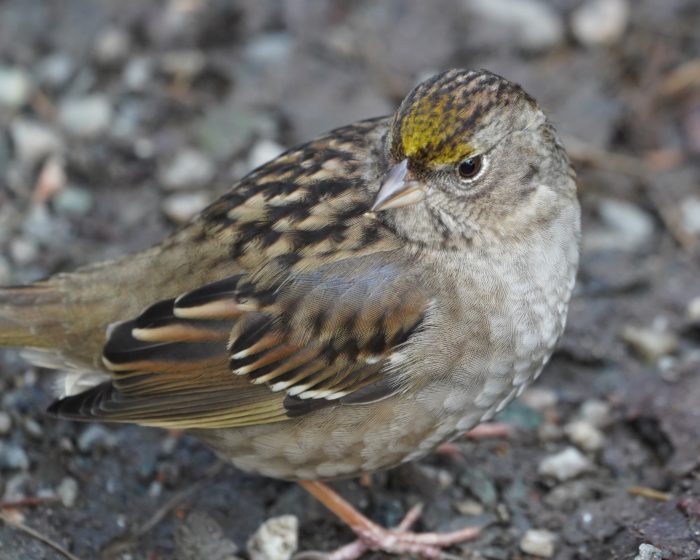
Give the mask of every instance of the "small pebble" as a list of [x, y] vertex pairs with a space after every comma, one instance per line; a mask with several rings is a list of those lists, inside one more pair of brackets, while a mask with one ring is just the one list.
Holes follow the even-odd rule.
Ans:
[[604, 401], [596, 399], [588, 399], [582, 404], [579, 413], [580, 417], [598, 428], [606, 426], [610, 420], [610, 406]]
[[12, 140], [17, 156], [22, 164], [29, 167], [48, 155], [54, 155], [60, 153], [63, 148], [63, 143], [59, 135], [53, 130], [47, 126], [37, 121], [23, 118], [19, 118], [14, 120], [10, 128]]
[[[57, 219], [50, 211], [47, 205], [43, 204], [37, 204], [30, 208], [30, 209], [23, 226], [23, 230], [26, 236], [31, 239], [33, 243], [39, 242], [49, 245], [61, 244], [71, 235], [67, 223], [63, 220]], [[48, 160], [47, 165], [52, 161]]]
[[12, 442], [8, 442], [4, 443], [0, 440], [0, 468], [4, 468], [12, 470], [28, 470], [30, 463], [29, 458], [25, 450], [18, 445]]
[[70, 78], [74, 70], [74, 63], [69, 57], [62, 53], [58, 52], [49, 55], [40, 62], [37, 68], [37, 76], [40, 83], [53, 88], [58, 88], [64, 85]]
[[0, 437], [9, 433], [12, 427], [12, 418], [8, 413], [4, 411], [0, 411]]
[[455, 481], [453, 475], [449, 471], [429, 465], [419, 464], [415, 464], [416, 475], [421, 477], [424, 480], [420, 483], [427, 487], [432, 491], [436, 491], [436, 489], [445, 490], [453, 485]]
[[537, 431], [538, 436], [540, 440], [547, 442], [548, 441], [555, 441], [561, 439], [563, 436], [563, 431], [562, 427], [553, 422], [549, 421], [544, 421], [539, 427]]
[[555, 548], [556, 535], [551, 532], [546, 530], [530, 529], [523, 536], [520, 542], [520, 549], [527, 554], [544, 558], [549, 558], [553, 556]]
[[536, 387], [531, 387], [524, 392], [520, 398], [520, 402], [533, 409], [540, 411], [550, 408], [557, 404], [558, 400], [556, 392], [551, 389]]
[[123, 29], [116, 27], [111, 27], [104, 30], [98, 34], [94, 47], [94, 56], [96, 61], [101, 64], [107, 66], [118, 64], [128, 57], [131, 45], [131, 41], [129, 36]]
[[597, 429], [594, 425], [584, 420], [576, 420], [564, 426], [564, 431], [571, 442], [586, 451], [595, 451], [601, 448], [604, 441], [604, 437], [601, 431]]
[[103, 449], [109, 449], [114, 447], [117, 443], [117, 439], [115, 435], [104, 427], [98, 424], [89, 424], [80, 435], [77, 442], [79, 450], [83, 452], [89, 452], [96, 448]]
[[244, 56], [247, 62], [256, 68], [263, 67], [273, 63], [277, 63], [284, 60], [288, 57], [292, 47], [292, 38], [288, 32], [273, 32], [271, 33], [265, 33], [251, 39], [245, 47]]
[[16, 237], [9, 243], [10, 255], [14, 263], [20, 266], [25, 266], [33, 262], [38, 256], [38, 247], [31, 239], [24, 237]]
[[690, 300], [687, 306], [687, 315], [688, 319], [694, 322], [700, 322], [700, 295]]
[[31, 418], [26, 418], [23, 423], [23, 426], [26, 433], [32, 437], [38, 439], [42, 438], [44, 434], [42, 426], [35, 419]]
[[281, 154], [285, 150], [282, 146], [272, 140], [262, 139], [254, 145], [248, 157], [248, 168], [252, 170], [266, 163]]
[[99, 94], [95, 94], [82, 97], [66, 98], [59, 106], [59, 119], [63, 127], [70, 133], [78, 137], [91, 138], [101, 135], [109, 129], [113, 114], [111, 103], [107, 97]]
[[127, 88], [133, 91], [142, 91], [148, 86], [153, 74], [153, 61], [149, 58], [142, 56], [137, 56], [129, 60], [123, 72], [122, 77], [123, 81]]
[[160, 449], [161, 453], [165, 455], [172, 455], [176, 448], [180, 439], [171, 435], [167, 435], [161, 440]]
[[209, 204], [209, 198], [204, 192], [196, 192], [194, 193], [182, 193], [169, 196], [163, 201], [162, 206], [163, 211], [168, 218], [177, 224], [183, 224], [189, 221]]
[[204, 69], [206, 65], [206, 58], [202, 52], [195, 50], [179, 50], [168, 52], [164, 54], [161, 60], [160, 65], [164, 72], [171, 75], [180, 80], [191, 80], [198, 76]]
[[268, 519], [263, 523], [247, 542], [247, 550], [251, 560], [289, 560], [297, 549], [298, 545], [298, 518], [293, 515], [285, 515]]
[[466, 499], [455, 502], [455, 506], [456, 510], [461, 514], [467, 516], [481, 516], [484, 512], [484, 508], [478, 501], [471, 499]]
[[565, 33], [564, 25], [558, 14], [548, 3], [537, 0], [463, 0], [466, 8], [469, 12], [484, 20], [485, 26], [497, 29], [504, 32], [497, 35], [502, 36], [510, 43], [526, 51], [542, 51], [555, 47], [563, 41]]
[[149, 485], [148, 492], [148, 496], [152, 498], [157, 498], [162, 494], [163, 486], [159, 481], [155, 480]]
[[73, 478], [69, 477], [65, 477], [61, 481], [56, 489], [56, 492], [61, 502], [65, 507], [70, 508], [74, 506], [78, 498], [79, 486], [77, 481]]
[[216, 520], [203, 511], [194, 510], [187, 515], [175, 533], [175, 560], [237, 560], [236, 554], [238, 550], [234, 542], [226, 537], [223, 530]]
[[164, 165], [159, 169], [158, 178], [162, 185], [168, 190], [179, 190], [202, 187], [206, 185], [213, 177], [215, 173], [215, 167], [211, 160], [205, 155], [197, 150], [186, 148], [178, 152], [170, 162]]
[[462, 471], [458, 481], [461, 486], [466, 489], [483, 504], [486, 506], [492, 506], [497, 502], [498, 496], [498, 492], [493, 479], [488, 476], [485, 471], [473, 466], [470, 466]]
[[[4, 487], [2, 501], [9, 502], [19, 501], [25, 498], [29, 495], [30, 488], [32, 485], [32, 477], [27, 472], [21, 472], [3, 479]], [[3, 445], [0, 441], [0, 447]]]
[[681, 203], [681, 216], [683, 228], [691, 235], [700, 235], [700, 198], [696, 196], [691, 196], [684, 199]]
[[668, 331], [655, 328], [640, 327], [631, 325], [627, 325], [623, 329], [620, 335], [640, 357], [649, 362], [654, 363], [662, 357], [672, 353], [677, 349], [679, 343], [677, 337], [672, 333]]
[[583, 247], [585, 251], [618, 250], [630, 252], [647, 248], [654, 231], [654, 224], [650, 215], [635, 205], [625, 201], [613, 199], [605, 199], [600, 201], [598, 208], [598, 214], [604, 227], [590, 228], [583, 236]]
[[24, 105], [28, 100], [32, 90], [32, 83], [29, 74], [22, 68], [10, 66], [0, 66], [0, 105], [4, 106], [11, 109], [17, 109]]
[[628, 23], [629, 15], [629, 5], [627, 0], [589, 0], [576, 9], [573, 13], [571, 19], [571, 25], [573, 34], [582, 44], [591, 46], [600, 45], [607, 45], [617, 42], [623, 35]]
[[662, 551], [654, 546], [649, 544], [644, 543], [639, 546], [639, 553], [634, 560], [663, 560], [664, 556]]
[[544, 498], [544, 503], [552, 508], [563, 509], [569, 508], [572, 504], [576, 504], [592, 498], [592, 490], [589, 482], [584, 480], [572, 480], [556, 485]]
[[92, 194], [88, 190], [74, 186], [68, 186], [57, 193], [53, 200], [53, 205], [58, 213], [74, 216], [87, 214], [93, 204]]
[[538, 471], [541, 475], [553, 477], [560, 481], [569, 480], [591, 469], [592, 465], [588, 458], [583, 455], [579, 450], [574, 447], [569, 447], [556, 454], [547, 457], [539, 463]]

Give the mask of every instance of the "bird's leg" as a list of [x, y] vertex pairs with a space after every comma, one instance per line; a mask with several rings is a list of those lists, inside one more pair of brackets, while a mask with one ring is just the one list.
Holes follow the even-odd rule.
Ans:
[[[470, 430], [464, 433], [463, 437], [470, 440], [477, 441], [500, 438], [506, 438], [510, 436], [512, 432], [512, 426], [506, 423], [500, 422], [486, 422], [476, 426]], [[455, 443], [449, 442], [438, 446], [435, 451], [436, 454], [454, 458], [463, 457], [463, 452]]]
[[485, 422], [480, 424], [479, 424], [464, 434], [467, 439], [476, 440], [503, 438], [507, 438], [512, 434], [513, 428], [511, 425], [503, 422]]
[[298, 483], [350, 527], [357, 536], [358, 540], [324, 556], [325, 560], [355, 560], [369, 550], [377, 550], [392, 554], [406, 555], [411, 554], [426, 558], [440, 558], [442, 548], [476, 538], [480, 534], [481, 527], [469, 527], [449, 533], [414, 533], [409, 530], [419, 517], [421, 512], [421, 506], [412, 507], [397, 527], [390, 529], [383, 528], [360, 513], [348, 502], [324, 483], [313, 481], [301, 481]]

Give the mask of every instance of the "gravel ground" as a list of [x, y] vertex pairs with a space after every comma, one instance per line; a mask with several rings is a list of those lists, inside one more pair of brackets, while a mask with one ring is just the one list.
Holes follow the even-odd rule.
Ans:
[[[0, 12], [0, 284], [19, 283], [148, 246], [189, 217], [246, 172], [291, 145], [353, 120], [388, 113], [418, 79], [445, 67], [485, 67], [523, 84], [546, 107], [563, 133], [579, 172], [585, 231], [582, 266], [565, 339], [537, 385], [501, 415], [515, 430], [509, 439], [455, 443], [462, 453], [435, 457], [363, 480], [337, 483], [339, 490], [379, 523], [394, 524], [413, 503], [425, 503], [420, 529], [452, 529], [471, 523], [489, 524], [478, 540], [451, 550], [464, 559], [700, 559], [700, 24], [700, 4], [694, 0], [474, 0], [325, 2], [312, 0], [31, 1], [4, 0]], [[57, 422], [42, 413], [51, 400], [51, 377], [25, 364], [14, 351], [1, 351], [0, 368], [0, 559], [47, 560], [65, 557], [16, 525], [22, 523], [83, 559], [284, 559], [294, 550], [327, 550], [349, 541], [353, 535], [295, 485], [240, 474], [193, 439], [150, 429]]]

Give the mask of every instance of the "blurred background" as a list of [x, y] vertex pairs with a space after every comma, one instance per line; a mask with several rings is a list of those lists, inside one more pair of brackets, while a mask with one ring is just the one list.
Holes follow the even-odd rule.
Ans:
[[[412, 503], [426, 502], [422, 529], [453, 529], [468, 523], [490, 523], [480, 540], [453, 549], [460, 558], [501, 560], [513, 558], [700, 559], [700, 31], [700, 2], [694, 0], [389, 0], [383, 1], [223, 0], [5, 0], [0, 2], [0, 284], [20, 283], [148, 246], [188, 219], [248, 171], [295, 144], [354, 120], [390, 113], [417, 81], [448, 67], [487, 68], [523, 85], [546, 109], [564, 138], [577, 170], [584, 217], [583, 262], [564, 340], [538, 384], [501, 415], [516, 431], [508, 440], [457, 443], [462, 455], [436, 457], [369, 479], [338, 484], [341, 491], [380, 523], [393, 525]], [[295, 486], [237, 473], [194, 440], [156, 430], [58, 422], [42, 414], [51, 399], [51, 380], [11, 351], [0, 352], [0, 515], [0, 559], [50, 559], [66, 557], [16, 526], [22, 523], [83, 559], [215, 559], [287, 557], [259, 551], [272, 537], [256, 532], [264, 521], [290, 513], [276, 528], [288, 548], [328, 550], [349, 541], [352, 535]]]

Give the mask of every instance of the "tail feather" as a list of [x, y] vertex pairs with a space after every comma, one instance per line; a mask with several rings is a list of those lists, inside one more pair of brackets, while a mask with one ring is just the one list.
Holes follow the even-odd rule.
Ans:
[[37, 283], [32, 285], [0, 288], [0, 346], [47, 348], [52, 346], [56, 335], [61, 327], [60, 321], [61, 293], [46, 283]]
[[[179, 231], [161, 245], [130, 256], [85, 267], [71, 273], [62, 273], [40, 282], [24, 286], [0, 287], [0, 347], [16, 347], [37, 350], [33, 355], [41, 358], [36, 362], [89, 371], [103, 371], [101, 356], [108, 330], [111, 324], [131, 319], [156, 301], [171, 298], [232, 273], [227, 245], [216, 239], [211, 240], [194, 226]], [[205, 244], [207, 249], [193, 250], [193, 244]]]

